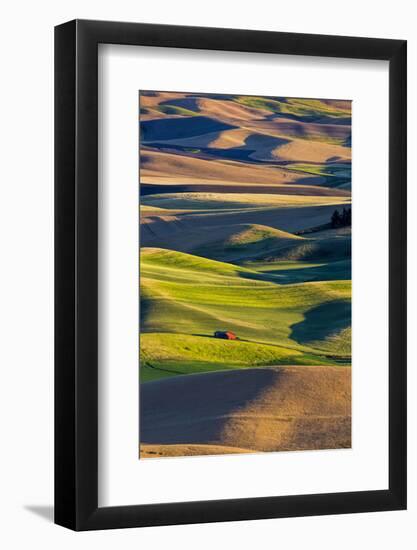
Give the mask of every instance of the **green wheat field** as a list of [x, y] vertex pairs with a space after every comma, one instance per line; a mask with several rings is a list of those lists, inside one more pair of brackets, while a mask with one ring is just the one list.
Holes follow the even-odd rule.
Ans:
[[144, 91], [139, 96], [140, 163], [140, 458], [344, 448], [351, 447], [351, 101]]

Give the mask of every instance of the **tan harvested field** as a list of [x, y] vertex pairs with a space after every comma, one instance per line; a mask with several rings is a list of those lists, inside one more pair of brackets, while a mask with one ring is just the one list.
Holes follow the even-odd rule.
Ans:
[[140, 458], [153, 458], [351, 448], [351, 102], [347, 100], [156, 91], [140, 92], [139, 142], [140, 216]]
[[315, 140], [321, 140], [327, 137], [333, 138], [346, 139], [350, 133], [350, 126], [337, 124], [320, 124], [308, 122], [304, 122], [283, 117], [275, 117], [274, 119], [260, 123], [254, 123], [254, 126], [250, 123], [246, 125], [248, 129], [255, 129], [258, 131], [262, 130], [264, 132], [274, 136], [281, 137], [285, 136], [288, 138], [301, 138]]
[[336, 107], [337, 108], [343, 110], [348, 114], [350, 114], [351, 110], [351, 101], [347, 100], [327, 99], [321, 99], [321, 102], [327, 105]]
[[[195, 184], [214, 180], [225, 184], [242, 183], [277, 185], [292, 183], [321, 185], [326, 183], [326, 179], [316, 175], [294, 172], [285, 168], [286, 163], [314, 163], [319, 165], [351, 161], [349, 109], [340, 109], [340, 104], [322, 104], [323, 115], [321, 119], [278, 114], [260, 106], [255, 108], [242, 102], [219, 98], [197, 97], [190, 94], [161, 92], [154, 95], [141, 97], [141, 108], [144, 112], [141, 116], [141, 182], [151, 182], [150, 178], [165, 178], [168, 184], [171, 177], [184, 177], [193, 179]], [[336, 117], [329, 116], [325, 106], [335, 110]], [[339, 118], [344, 113], [347, 118]]]
[[293, 183], [314, 182], [318, 185], [324, 181], [322, 177], [303, 174], [272, 165], [261, 166], [254, 164], [241, 163], [231, 160], [211, 160], [180, 155], [170, 152], [151, 151], [144, 149], [141, 155], [140, 175], [143, 183], [148, 182], [150, 177], [156, 177], [178, 182], [183, 181], [184, 177], [192, 178], [194, 182], [198, 183], [202, 180], [227, 183], [241, 183], [277, 185]]
[[140, 99], [141, 107], [147, 108], [150, 107], [154, 107], [160, 105], [162, 102], [167, 101], [174, 99], [178, 99], [186, 97], [186, 93], [169, 92], [165, 92], [161, 91], [156, 93], [150, 94], [142, 94]]
[[172, 189], [177, 192], [181, 192], [246, 193], [258, 193], [313, 196], [351, 197], [350, 189], [342, 189], [342, 186], [335, 188], [324, 187], [316, 184], [312, 185], [310, 178], [303, 180], [311, 182], [308, 184], [276, 184], [272, 185], [254, 184], [243, 182], [233, 182], [225, 183], [225, 181], [200, 178], [196, 184], [195, 178], [184, 176], [179, 179], [174, 176], [150, 176], [142, 178], [142, 186], [147, 188], [149, 194], [159, 194], [163, 185], [165, 193]]
[[259, 119], [259, 115], [268, 116], [269, 114], [268, 110], [255, 109], [220, 99], [215, 99], [204, 97], [174, 97], [170, 98], [167, 104], [190, 110], [203, 116], [213, 117], [222, 121], [232, 122], [235, 121], [240, 124], [244, 121]]
[[[230, 371], [223, 371], [170, 378], [142, 384], [141, 393], [141, 409], [142, 421], [141, 440], [144, 445], [145, 455], [149, 445], [186, 445], [209, 445], [238, 448], [253, 451], [288, 451], [295, 450], [349, 448], [351, 444], [351, 371], [349, 367], [332, 366], [284, 366]], [[174, 451], [179, 454], [181, 449], [177, 447]]]
[[183, 192], [181, 193], [171, 193], [155, 194], [149, 197], [143, 197], [141, 203], [147, 206], [153, 206], [166, 209], [188, 209], [194, 211], [206, 211], [211, 209], [220, 210], [253, 209], [281, 207], [279, 208], [304, 207], [318, 205], [341, 204], [349, 204], [350, 197], [317, 196], [311, 195], [310, 196], [293, 194], [292, 195], [260, 193], [241, 193], [237, 194], [233, 193], [189, 192]]
[[[235, 128], [213, 132], [208, 132], [191, 137], [186, 137], [173, 140], [169, 139], [161, 140], [152, 140], [153, 144], [163, 143], [167, 149], [172, 145], [194, 148], [204, 148], [208, 147], [222, 149], [238, 148], [242, 151], [249, 151], [248, 160], [291, 160], [321, 163], [337, 158], [337, 160], [351, 160], [350, 148], [320, 141], [322, 134], [314, 128], [319, 125], [312, 126], [305, 123], [297, 123], [293, 121], [277, 121], [276, 123], [260, 128], [258, 122], [254, 127], [263, 132], [255, 132], [250, 128]], [[344, 127], [335, 125], [332, 129], [332, 133], [342, 138], [346, 137], [347, 131], [342, 131]], [[317, 140], [309, 140], [310, 136], [315, 136]], [[326, 134], [331, 131], [329, 125]]]
[[157, 94], [151, 95], [146, 95], [142, 94], [140, 102], [141, 106], [141, 120], [152, 120], [156, 118], [164, 118], [164, 113], [158, 110], [159, 105], [165, 101], [168, 101], [174, 97], [178, 98], [182, 98], [187, 95], [183, 93], [163, 92], [158, 92]]
[[[289, 143], [284, 144], [273, 151], [272, 156], [279, 160], [303, 162], [325, 163], [331, 160], [336, 161], [351, 161], [351, 150], [345, 147], [338, 145], [298, 139], [295, 139]], [[261, 155], [256, 158], [265, 159]]]
[[153, 458], [176, 457], [192, 456], [213, 455], [252, 453], [255, 451], [240, 448], [216, 445], [196, 445], [192, 444], [188, 445], [177, 445], [173, 444], [169, 445], [150, 445], [144, 444], [140, 446], [140, 458]]
[[[215, 228], [247, 224], [258, 224], [292, 233], [298, 231], [325, 224], [329, 219], [335, 208], [335, 203], [331, 205], [278, 208], [269, 208], [262, 210], [245, 210], [226, 212], [219, 211], [216, 215], [208, 213], [191, 213], [184, 215], [150, 215], [142, 217], [141, 226], [141, 246], [156, 246], [164, 248], [164, 239], [176, 238], [181, 239], [187, 239], [188, 233], [195, 230], [204, 231], [209, 231]], [[299, 214], [302, 209], [302, 216]]]
[[[267, 246], [269, 248], [285, 246], [294, 241], [298, 242], [304, 240], [303, 238], [283, 231], [260, 225], [241, 224], [213, 227], [211, 232], [204, 227], [191, 230], [184, 230], [184, 232], [172, 231], [167, 231], [161, 238], [154, 234], [153, 238], [145, 236], [144, 244], [145, 242], [147, 247], [153, 245], [157, 247], [164, 243], [164, 248], [176, 250], [183, 252], [204, 254], [204, 248], [212, 248], [214, 252], [221, 244], [225, 247], [239, 244], [239, 238], [245, 243], [249, 242], [255, 245], [259, 242], [260, 250], [265, 246], [265, 239], [268, 239]], [[237, 246], [237, 254], [240, 253]]]
[[[231, 128], [233, 129], [205, 133], [190, 137], [179, 138], [172, 140], [172, 144], [180, 145], [188, 147], [205, 147], [209, 146], [221, 149], [226, 149], [236, 147], [244, 146], [246, 141], [249, 136], [253, 135], [253, 131], [249, 129], [237, 128]], [[152, 143], [164, 143], [169, 145], [171, 140], [161, 139], [163, 140], [152, 140]]]

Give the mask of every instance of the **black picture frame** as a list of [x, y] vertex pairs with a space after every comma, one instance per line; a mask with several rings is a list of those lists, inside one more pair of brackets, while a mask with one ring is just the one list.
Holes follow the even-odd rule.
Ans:
[[[76, 530], [87, 530], [257, 519], [406, 509], [406, 41], [304, 34], [79, 20], [74, 20], [55, 27], [55, 329], [55, 523]], [[98, 507], [98, 313], [98, 43], [199, 49], [380, 60], [389, 60], [389, 489], [328, 494], [317, 494], [111, 507]]]

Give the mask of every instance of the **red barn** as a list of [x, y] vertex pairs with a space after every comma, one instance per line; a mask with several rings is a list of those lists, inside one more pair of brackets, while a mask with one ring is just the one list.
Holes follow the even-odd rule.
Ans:
[[235, 333], [231, 331], [217, 331], [214, 333], [214, 337], [217, 338], [232, 340], [236, 340], [238, 338], [237, 337]]

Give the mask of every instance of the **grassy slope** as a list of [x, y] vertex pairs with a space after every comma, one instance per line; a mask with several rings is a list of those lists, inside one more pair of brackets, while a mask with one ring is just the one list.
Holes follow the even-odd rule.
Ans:
[[[211, 97], [152, 92], [143, 97], [142, 140], [161, 141], [141, 150], [141, 182], [196, 185], [193, 191], [146, 197], [142, 202], [142, 221], [148, 215], [147, 231], [142, 231], [141, 246], [166, 247], [174, 250], [141, 249], [141, 380], [149, 383], [141, 385], [141, 457], [176, 456], [260, 451], [350, 447], [350, 369], [342, 367], [350, 361], [350, 238], [333, 233], [297, 237], [280, 229], [294, 232], [326, 223], [336, 205], [350, 201], [348, 196], [340, 198], [339, 187], [350, 188], [350, 102], [342, 101], [237, 96]], [[229, 329], [237, 333], [239, 341], [213, 339], [213, 331]], [[198, 184], [211, 184], [205, 190]], [[215, 185], [223, 187], [220, 195]]]
[[213, 235], [207, 239], [205, 243], [195, 247], [192, 251], [194, 254], [212, 259], [231, 262], [236, 262], [243, 259], [255, 258], [292, 245], [304, 239], [290, 233], [269, 227], [256, 224], [242, 225], [234, 226], [234, 231], [224, 238], [218, 239]]
[[143, 197], [140, 202], [144, 205], [166, 209], [181, 210], [183, 209], [197, 211], [222, 210], [231, 210], [269, 208], [275, 208], [304, 207], [324, 205], [342, 205], [350, 203], [350, 197], [336, 196], [337, 197], [325, 196], [293, 195], [244, 193], [218, 193], [188, 192], [186, 193], [173, 193], [155, 194]]
[[[252, 270], [259, 271], [258, 263], [254, 260], [269, 260], [260, 266], [263, 273], [275, 274], [273, 269], [268, 269], [268, 263], [277, 266], [276, 272], [283, 270], [281, 263], [302, 261], [296, 264], [301, 270], [306, 262], [314, 263], [325, 262], [328, 266], [327, 270], [323, 269], [316, 271], [315, 275], [322, 273], [323, 277], [314, 277], [309, 280], [331, 280], [350, 279], [349, 267], [346, 263], [349, 259], [351, 254], [351, 236], [334, 237], [334, 236], [315, 238], [313, 233], [306, 238], [272, 228], [255, 224], [249, 225], [235, 226], [235, 231], [225, 238], [217, 240], [211, 233], [206, 234], [207, 241], [199, 246], [185, 250], [196, 255], [224, 262], [230, 262], [242, 264], [251, 260], [252, 264], [246, 263], [246, 267]], [[294, 275], [293, 283], [304, 282], [303, 275], [299, 281], [293, 269], [287, 272], [288, 283], [292, 275]], [[343, 270], [340, 262], [346, 262]], [[282, 273], [277, 273], [282, 280]], [[347, 275], [342, 277], [342, 272]]]
[[280, 284], [290, 284], [319, 281], [342, 280], [351, 280], [351, 261], [347, 259], [327, 262], [326, 263], [302, 261], [274, 261], [268, 262], [256, 261], [258, 262], [249, 261], [242, 264], [243, 267], [267, 274], [273, 275]]
[[156, 333], [143, 333], [140, 338], [141, 356], [141, 381], [145, 382], [182, 374], [192, 374], [222, 370], [230, 370], [280, 364], [285, 365], [334, 365], [335, 361], [325, 357], [301, 352], [296, 350], [278, 346], [241, 341], [227, 341], [205, 336], [171, 333]]
[[[141, 255], [142, 376], [147, 379], [161, 376], [160, 372], [152, 372], [152, 366], [171, 371], [188, 372], [228, 368], [258, 364], [326, 364], [330, 360], [323, 355], [346, 357], [349, 344], [349, 333], [343, 333], [346, 313], [342, 305], [350, 302], [350, 281], [335, 281], [289, 285], [281, 285], [274, 282], [270, 275], [233, 265], [172, 251], [156, 249], [143, 249]], [[214, 331], [228, 329], [235, 331], [244, 342], [228, 342], [208, 338]], [[309, 314], [314, 317], [310, 340], [304, 321]], [[333, 321], [334, 332], [328, 332], [328, 315]], [[180, 338], [171, 335], [161, 336], [163, 332], [188, 335]], [[328, 309], [321, 314], [317, 307], [327, 304]]]
[[309, 99], [288, 98], [284, 100], [273, 99], [269, 98], [245, 96], [241, 96], [236, 99], [237, 102], [251, 107], [269, 111], [278, 114], [287, 114], [300, 117], [310, 117], [314, 118], [321, 117], [330, 117], [336, 119], [350, 117], [350, 109], [343, 109], [325, 104], [319, 100]]
[[155, 109], [164, 114], [172, 115], [191, 116], [199, 116], [197, 115], [199, 114], [194, 111], [184, 108], [172, 105], [160, 105]]

